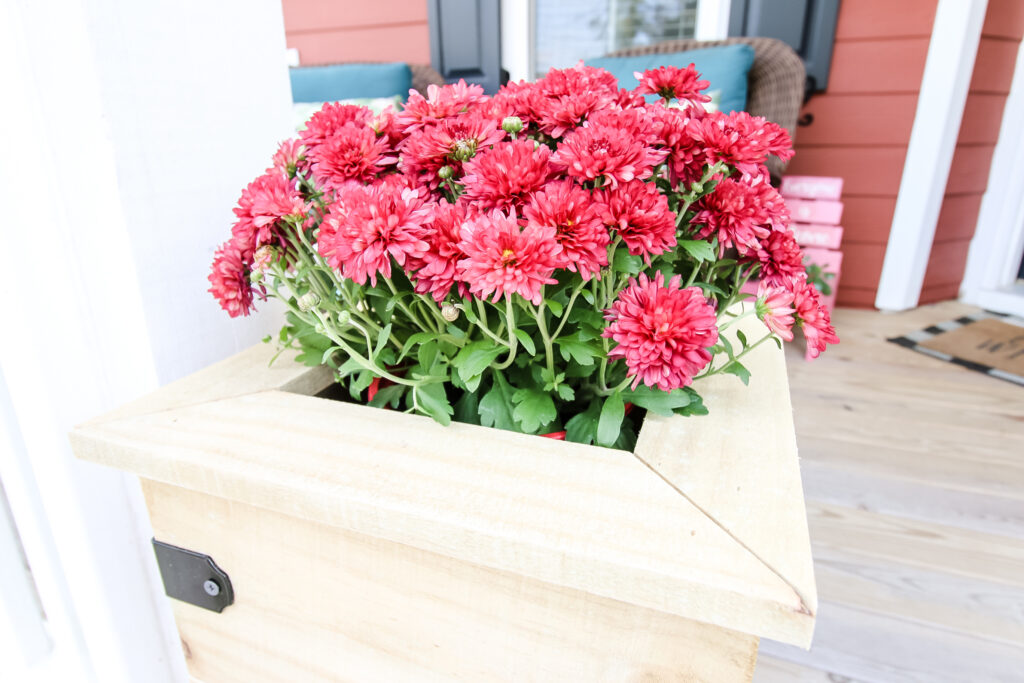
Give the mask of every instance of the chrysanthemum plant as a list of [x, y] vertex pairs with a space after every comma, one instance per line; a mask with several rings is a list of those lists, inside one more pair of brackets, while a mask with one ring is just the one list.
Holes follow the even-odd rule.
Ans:
[[[706, 87], [694, 69], [663, 68], [636, 75], [641, 84], [628, 92], [607, 71], [581, 66], [552, 72], [535, 83], [511, 83], [491, 98], [474, 85], [431, 86], [426, 98], [412, 91], [404, 109], [375, 115], [364, 107], [329, 103], [311, 118], [298, 138], [281, 144], [270, 168], [243, 191], [231, 239], [218, 250], [210, 277], [212, 292], [231, 316], [249, 314], [255, 298], [278, 297], [290, 310], [277, 343], [301, 349], [300, 362], [328, 365], [354, 401], [427, 415], [444, 424], [457, 421], [631, 449], [639, 424], [639, 409], [687, 415], [706, 413], [694, 384], [711, 375], [730, 372], [746, 382], [745, 355], [768, 340], [789, 341], [800, 327], [814, 356], [837, 339], [815, 288], [808, 283], [784, 203], [763, 165], [769, 154], [790, 158], [790, 137], [781, 127], [748, 113], [705, 113]], [[756, 315], [766, 323], [759, 339], [724, 331], [741, 318]]]

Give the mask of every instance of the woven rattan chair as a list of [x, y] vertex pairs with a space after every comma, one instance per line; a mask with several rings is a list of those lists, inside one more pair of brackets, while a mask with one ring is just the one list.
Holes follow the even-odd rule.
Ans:
[[412, 75], [412, 87], [422, 95], [427, 96], [427, 86], [432, 84], [441, 86], [445, 84], [444, 78], [434, 69], [430, 65], [420, 64], [409, 64]]
[[[754, 50], [755, 56], [748, 78], [748, 97], [747, 110], [750, 114], [761, 116], [786, 128], [795, 141], [797, 122], [804, 95], [805, 81], [805, 68], [801, 59], [791, 47], [778, 39], [753, 37], [735, 37], [715, 41], [679, 40], [662, 42], [654, 45], [635, 47], [613, 52], [605, 56], [614, 57], [671, 53], [717, 46], [740, 44], [750, 45]], [[786, 165], [772, 156], [767, 163], [773, 177], [780, 177]]]

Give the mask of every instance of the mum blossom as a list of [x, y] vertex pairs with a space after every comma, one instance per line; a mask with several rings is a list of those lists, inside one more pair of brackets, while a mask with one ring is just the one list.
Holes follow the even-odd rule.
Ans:
[[253, 309], [253, 289], [250, 283], [241, 251], [234, 240], [229, 240], [216, 251], [208, 279], [211, 285], [209, 291], [217, 300], [230, 317], [248, 316]]
[[580, 274], [585, 281], [597, 274], [601, 267], [608, 265], [607, 250], [610, 238], [588, 191], [568, 180], [551, 182], [541, 191], [534, 194], [522, 213], [529, 224], [554, 227], [556, 239], [562, 248], [558, 266]]
[[792, 341], [794, 336], [792, 330], [794, 322], [793, 292], [782, 286], [772, 285], [763, 280], [759, 284], [755, 310], [756, 314], [766, 325], [771, 331], [787, 342]]
[[483, 87], [475, 84], [469, 85], [461, 78], [458, 83], [439, 86], [432, 84], [427, 87], [427, 97], [414, 90], [410, 90], [408, 100], [395, 118], [396, 124], [403, 133], [407, 133], [456, 115], [467, 112], [486, 102], [488, 98], [484, 93]]
[[804, 334], [807, 345], [808, 355], [812, 358], [817, 358], [825, 349], [827, 344], [837, 344], [839, 339], [831, 323], [829, 311], [821, 305], [817, 288], [802, 277], [792, 278], [789, 285], [792, 289], [797, 322]]
[[249, 261], [256, 249], [265, 244], [279, 244], [283, 239], [280, 230], [280, 222], [286, 218], [305, 218], [307, 210], [306, 204], [296, 187], [295, 182], [279, 172], [272, 169], [251, 182], [243, 191], [234, 212], [237, 219], [232, 228], [233, 239], [243, 259]]
[[716, 234], [719, 244], [719, 257], [723, 255], [727, 248], [735, 246], [744, 255], [756, 252], [760, 245], [759, 240], [768, 236], [772, 230], [768, 225], [772, 218], [765, 201], [767, 183], [759, 176], [755, 178], [746, 177], [739, 179], [726, 178], [718, 182], [714, 190], [699, 201], [693, 223], [703, 225], [696, 235], [703, 240]]
[[701, 179], [707, 159], [705, 148], [693, 135], [691, 119], [705, 115], [703, 111], [683, 110], [656, 105], [646, 108], [651, 121], [652, 133], [655, 139], [654, 146], [662, 148], [667, 154], [665, 161], [671, 182], [677, 186], [681, 184], [688, 187]]
[[432, 204], [432, 216], [430, 222], [425, 225], [428, 248], [421, 256], [408, 259], [406, 270], [411, 273], [416, 292], [423, 294], [429, 293], [438, 302], [443, 301], [449, 294], [453, 285], [458, 284], [460, 293], [464, 296], [468, 289], [464, 283], [457, 280], [457, 264], [465, 255], [459, 246], [461, 229], [466, 220], [466, 207], [463, 203], [452, 204], [445, 201]]
[[272, 170], [282, 175], [290, 177], [294, 177], [298, 170], [302, 170], [305, 166], [305, 149], [301, 141], [297, 139], [289, 139], [281, 143], [272, 158], [272, 169], [268, 169], [268, 172]]
[[642, 180], [651, 177], [654, 167], [664, 158], [665, 153], [647, 146], [629, 131], [610, 126], [597, 125], [593, 126], [587, 125], [573, 131], [561, 141], [551, 159], [553, 166], [564, 168], [567, 175], [578, 178], [582, 181], [592, 181], [601, 178], [612, 186], [635, 179]]
[[420, 181], [432, 188], [436, 188], [440, 183], [438, 172], [442, 166], [450, 165], [458, 169], [462, 163], [473, 157], [477, 151], [500, 142], [506, 136], [495, 121], [473, 114], [466, 114], [443, 120], [435, 124], [425, 126], [409, 135], [401, 147], [400, 169], [408, 175], [418, 177]]
[[331, 266], [361, 286], [368, 281], [375, 286], [378, 273], [386, 278], [391, 278], [391, 259], [403, 267], [409, 258], [420, 258], [428, 248], [425, 225], [430, 218], [430, 210], [416, 191], [382, 183], [374, 186], [351, 186], [344, 189], [325, 217], [318, 238], [317, 249]]
[[637, 90], [642, 93], [661, 96], [666, 102], [675, 99], [695, 105], [711, 101], [711, 97], [700, 92], [710, 87], [710, 81], [700, 80], [700, 75], [695, 68], [695, 64], [691, 63], [688, 67], [663, 66], [656, 69], [648, 69], [642, 73], [634, 71], [634, 75], [640, 83]]
[[464, 198], [481, 209], [505, 209], [522, 205], [532, 193], [542, 188], [553, 173], [549, 165], [551, 153], [547, 146], [539, 145], [527, 138], [513, 141], [497, 143], [494, 147], [481, 152], [463, 165], [464, 175], [461, 181], [465, 190]]
[[467, 256], [457, 263], [459, 278], [468, 284], [470, 292], [482, 298], [492, 297], [493, 302], [517, 293], [537, 306], [542, 303], [542, 286], [558, 282], [552, 276], [560, 261], [561, 248], [556, 240], [554, 227], [531, 224], [521, 229], [514, 215], [495, 210], [478, 216], [462, 226], [459, 247]]
[[704, 154], [710, 163], [722, 162], [735, 166], [741, 173], [756, 174], [760, 172], [760, 167], [771, 153], [785, 161], [792, 157], [791, 140], [786, 130], [762, 117], [754, 117], [744, 111], [727, 114], [715, 112], [703, 116], [691, 118], [688, 124], [688, 133], [704, 150]]
[[373, 116], [373, 112], [368, 108], [364, 106], [335, 103], [327, 103], [307, 121], [304, 128], [299, 134], [302, 143], [307, 147], [307, 151], [311, 151], [331, 138], [347, 125], [354, 125], [362, 127], [368, 124]]
[[322, 187], [337, 190], [354, 181], [362, 183], [373, 181], [387, 166], [397, 163], [396, 157], [392, 156], [385, 137], [378, 137], [370, 127], [361, 125], [345, 125], [323, 143], [312, 148], [309, 153], [313, 177]]
[[661, 194], [653, 183], [634, 180], [614, 188], [595, 192], [595, 199], [602, 222], [622, 238], [630, 254], [643, 256], [646, 262], [650, 264], [651, 256], [658, 255], [676, 246], [677, 242], [676, 235], [675, 214], [669, 207], [667, 197]]
[[637, 278], [631, 278], [627, 287], [621, 291], [605, 317], [610, 323], [602, 334], [618, 343], [608, 354], [609, 359], [622, 357], [633, 379], [632, 388], [636, 388], [641, 381], [647, 386], [669, 391], [691, 384], [696, 374], [710, 363], [712, 355], [708, 349], [719, 342], [715, 310], [707, 301], [699, 287], [680, 288], [680, 276], [675, 276], [665, 285], [663, 273], [657, 272], [653, 280], [643, 273]]

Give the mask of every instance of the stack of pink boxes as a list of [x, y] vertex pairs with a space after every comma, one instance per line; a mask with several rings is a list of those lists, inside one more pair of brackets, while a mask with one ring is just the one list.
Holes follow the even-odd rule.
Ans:
[[821, 296], [822, 304], [830, 310], [834, 307], [843, 254], [839, 251], [843, 230], [840, 224], [844, 205], [840, 200], [843, 182], [840, 177], [786, 176], [782, 180], [780, 191], [785, 198], [792, 218], [792, 228], [797, 242], [802, 248], [808, 266], [817, 265], [823, 273], [835, 274], [825, 280], [831, 290], [830, 294]]

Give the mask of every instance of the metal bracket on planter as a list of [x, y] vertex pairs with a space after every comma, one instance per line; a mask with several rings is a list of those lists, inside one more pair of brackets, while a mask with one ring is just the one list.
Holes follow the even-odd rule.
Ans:
[[233, 588], [228, 574], [219, 567], [210, 556], [158, 541], [154, 538], [152, 542], [167, 596], [219, 613], [234, 602]]

